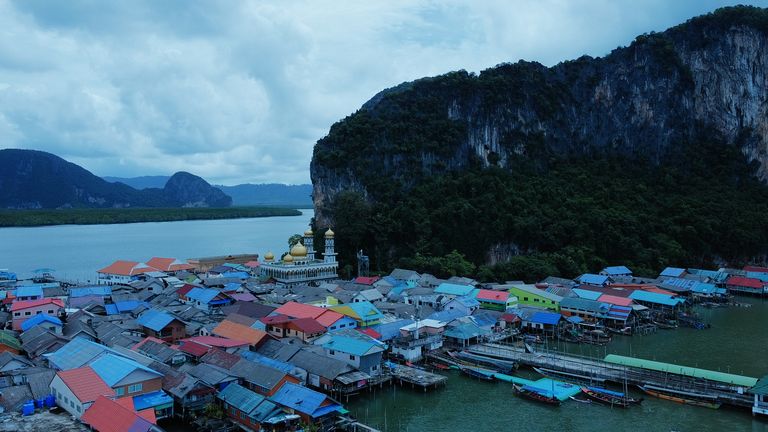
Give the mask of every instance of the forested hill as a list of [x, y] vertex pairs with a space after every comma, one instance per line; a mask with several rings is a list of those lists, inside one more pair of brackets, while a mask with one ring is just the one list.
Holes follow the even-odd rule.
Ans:
[[0, 157], [0, 208], [25, 209], [83, 208], [168, 207], [226, 207], [231, 205], [231, 198], [199, 177], [185, 172], [179, 172], [170, 177], [163, 188], [138, 190], [121, 183], [109, 183], [81, 167], [50, 153], [32, 150], [10, 149], [1, 149]]
[[[406, 263], [444, 273], [467, 264], [484, 277], [531, 277], [531, 272], [571, 275], [609, 263], [630, 265], [649, 275], [668, 264], [697, 266], [763, 260], [768, 250], [766, 186], [760, 181], [768, 178], [768, 13], [765, 9], [738, 6], [718, 10], [662, 32], [640, 36], [628, 47], [618, 48], [603, 58], [584, 57], [548, 68], [530, 61], [499, 65], [476, 74], [461, 71], [405, 83], [374, 96], [360, 110], [332, 126], [328, 135], [316, 143], [311, 168], [317, 225], [333, 225], [344, 262], [354, 264], [351, 253], [363, 247], [372, 257], [372, 268], [387, 269], [405, 257]], [[468, 258], [466, 264], [451, 253], [454, 249]]]

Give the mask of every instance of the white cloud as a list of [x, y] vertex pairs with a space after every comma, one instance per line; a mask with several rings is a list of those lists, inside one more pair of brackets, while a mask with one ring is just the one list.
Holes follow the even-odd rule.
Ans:
[[308, 183], [308, 167], [315, 141], [326, 134], [331, 124], [356, 110], [377, 92], [405, 81], [458, 69], [478, 71], [502, 62], [526, 59], [549, 65], [585, 54], [599, 56], [631, 41], [636, 34], [665, 28], [730, 2], [714, 1], [534, 1], [397, 1], [375, 2], [343, 1], [111, 1], [74, 0], [66, 2], [0, 0], [0, 147], [32, 148], [56, 153], [100, 175], [135, 176], [191, 171], [215, 183], [267, 182]]

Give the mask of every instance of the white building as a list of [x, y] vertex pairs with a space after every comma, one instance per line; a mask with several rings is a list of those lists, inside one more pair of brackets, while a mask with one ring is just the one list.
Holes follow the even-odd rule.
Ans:
[[268, 252], [264, 257], [264, 262], [259, 266], [260, 276], [275, 279], [277, 285], [291, 287], [303, 284], [311, 284], [316, 285], [322, 282], [338, 279], [338, 264], [334, 247], [334, 232], [329, 228], [325, 234], [325, 252], [322, 259], [316, 259], [313, 244], [313, 231], [309, 228], [304, 234], [303, 240], [296, 243], [281, 261], [274, 261], [274, 253]]

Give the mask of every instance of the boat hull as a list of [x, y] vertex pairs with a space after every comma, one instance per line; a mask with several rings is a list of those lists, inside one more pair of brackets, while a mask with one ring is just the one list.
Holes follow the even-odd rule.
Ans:
[[678, 403], [696, 406], [704, 407], [712, 409], [718, 409], [723, 403], [713, 398], [711, 399], [707, 399], [702, 395], [702, 399], [697, 399], [693, 397], [677, 393], [667, 393], [661, 390], [654, 389], [643, 386], [639, 386], [642, 391], [649, 395], [662, 399], [672, 401]]

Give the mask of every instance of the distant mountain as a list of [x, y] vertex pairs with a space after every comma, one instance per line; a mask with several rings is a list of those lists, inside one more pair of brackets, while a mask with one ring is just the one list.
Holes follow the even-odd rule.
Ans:
[[4, 149], [0, 151], [0, 164], [3, 168], [0, 172], [0, 208], [28, 209], [33, 208], [108, 208], [137, 207], [226, 207], [231, 205], [231, 198], [199, 177], [183, 172], [174, 174], [163, 187], [138, 190], [125, 184], [108, 182], [79, 166], [50, 153], [32, 150]]
[[234, 205], [242, 206], [251, 205], [278, 205], [305, 206], [311, 209], [313, 205], [311, 196], [312, 190], [312, 186], [308, 184], [300, 185], [270, 184], [242, 184], [234, 186], [227, 186], [215, 185], [221, 190], [232, 197]]
[[128, 178], [106, 176], [102, 178], [106, 181], [112, 183], [120, 182], [132, 187], [133, 188], [138, 190], [150, 188], [163, 188], [171, 176], [144, 176]]
[[[312, 186], [308, 184], [300, 185], [270, 184], [241, 184], [233, 186], [216, 185], [214, 186], [233, 198], [233, 205], [240, 206], [272, 205], [287, 206], [304, 206], [311, 209], [313, 205], [311, 196]], [[130, 178], [116, 177], [103, 177], [105, 181], [123, 183], [137, 189], [156, 188], [162, 188], [171, 177], [165, 176], [143, 176]]]

